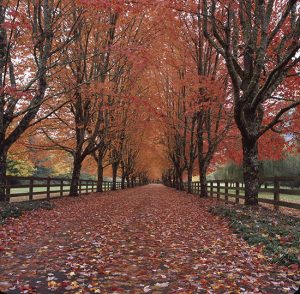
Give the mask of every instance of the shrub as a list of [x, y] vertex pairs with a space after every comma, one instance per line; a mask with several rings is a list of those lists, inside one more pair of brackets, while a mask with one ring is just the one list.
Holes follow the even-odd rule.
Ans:
[[24, 212], [39, 209], [44, 209], [49, 210], [53, 209], [54, 205], [51, 202], [47, 201], [29, 201], [27, 202], [13, 203], [9, 203], [3, 202], [5, 203], [0, 203], [0, 224], [3, 224], [7, 218], [16, 218], [21, 216]]
[[262, 207], [254, 209], [244, 206], [229, 206], [224, 204], [211, 208], [210, 213], [221, 216], [229, 220], [230, 225], [234, 232], [240, 234], [249, 245], [262, 246], [265, 254], [271, 257], [273, 262], [285, 265], [296, 264], [300, 265], [300, 219], [295, 217], [288, 216]]

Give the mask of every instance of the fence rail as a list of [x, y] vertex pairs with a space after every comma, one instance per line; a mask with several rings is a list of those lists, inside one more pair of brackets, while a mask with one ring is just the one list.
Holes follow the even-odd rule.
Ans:
[[[280, 207], [286, 207], [300, 210], [300, 177], [269, 177], [260, 179], [260, 185], [258, 201], [261, 203], [272, 204], [276, 210]], [[215, 197], [226, 201], [224, 202], [239, 203], [245, 199], [244, 192], [245, 190], [243, 182], [238, 180], [215, 180], [207, 182], [208, 197]], [[192, 182], [192, 193], [196, 194], [200, 194], [200, 182]], [[185, 190], [187, 191], [187, 183], [184, 183]]]
[[[29, 177], [7, 176], [6, 179], [5, 191], [6, 201], [14, 202], [17, 201], [36, 200], [56, 198], [64, 197], [69, 195], [70, 189], [71, 179], [59, 178], [53, 178]], [[81, 195], [96, 192], [97, 188], [97, 181], [93, 180], [84, 180], [80, 179], [78, 190], [80, 196]], [[113, 182], [109, 181], [103, 181], [102, 186], [102, 191], [108, 191], [112, 190]], [[116, 189], [121, 189], [122, 185], [120, 181], [116, 181]], [[127, 183], [125, 180], [125, 184], [124, 188], [127, 188]], [[137, 182], [132, 184], [136, 186]]]

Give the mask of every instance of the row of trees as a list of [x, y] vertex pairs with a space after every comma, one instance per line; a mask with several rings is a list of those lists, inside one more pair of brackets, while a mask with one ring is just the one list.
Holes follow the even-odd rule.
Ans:
[[183, 189], [183, 181], [186, 175], [190, 192], [193, 174], [199, 174], [201, 183], [201, 196], [207, 197], [206, 175], [219, 164], [229, 160], [242, 161], [245, 186], [246, 204], [256, 204], [259, 185], [259, 158], [279, 157], [283, 148], [292, 149], [299, 136], [299, 42], [300, 28], [299, 7], [296, 0], [241, 1], [229, 0], [108, 1], [64, 0], [0, 0], [0, 198], [3, 200], [8, 154], [26, 148], [40, 155], [45, 154], [55, 162], [72, 158], [71, 195], [78, 195], [78, 183], [82, 168], [91, 167], [97, 171], [98, 191], [101, 191], [105, 167], [110, 166], [115, 189], [117, 176], [121, 177], [123, 185], [135, 178], [157, 177], [157, 169], [165, 169], [163, 178], [179, 189]]
[[183, 173], [187, 172], [188, 186], [190, 192], [194, 162], [198, 160], [198, 169], [201, 185], [201, 196], [207, 196], [206, 183], [206, 174], [212, 163], [222, 162], [225, 158], [233, 158], [239, 162], [239, 156], [242, 161], [245, 186], [245, 203], [249, 205], [258, 205], [259, 173], [259, 157], [275, 158], [282, 149], [293, 149], [292, 144], [299, 140], [299, 73], [300, 27], [299, 6], [296, 1], [250, 1], [246, 0], [236, 1], [197, 0], [193, 1], [171, 1], [173, 23], [177, 24], [176, 40], [165, 39], [169, 49], [165, 67], [167, 73], [163, 74], [160, 92], [165, 104], [162, 122], [165, 127], [164, 142], [170, 163], [170, 168], [165, 170], [163, 180], [182, 190]]
[[[78, 185], [83, 162], [93, 159], [97, 165], [98, 175], [98, 191], [102, 191], [103, 169], [111, 164], [114, 190], [119, 170], [123, 187], [126, 180], [129, 186], [131, 180], [137, 178], [144, 181], [147, 177], [147, 172], [142, 165], [137, 165], [140, 154], [140, 141], [143, 136], [142, 128], [144, 112], [137, 103], [132, 103], [132, 98], [143, 96], [143, 87], [136, 83], [144, 69], [145, 55], [144, 49], [151, 40], [150, 24], [145, 11], [122, 2], [89, 1], [34, 0], [22, 1], [21, 0], [0, 1], [0, 140], [0, 199], [4, 199], [7, 165], [7, 157], [10, 150], [26, 146], [28, 150], [55, 151], [61, 156], [65, 153], [72, 157], [72, 177], [70, 194], [74, 196], [78, 195]], [[54, 162], [61, 159], [57, 156], [53, 156]], [[136, 120], [141, 123], [135, 125]]]

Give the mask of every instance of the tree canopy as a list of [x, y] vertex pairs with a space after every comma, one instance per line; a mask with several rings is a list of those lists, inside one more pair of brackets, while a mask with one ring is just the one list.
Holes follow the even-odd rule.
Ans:
[[243, 166], [246, 204], [257, 204], [259, 181], [259, 159], [279, 159], [290, 153], [299, 154], [300, 98], [299, 62], [300, 58], [300, 8], [296, 0], [241, 1], [231, 0], [175, 0], [157, 1], [139, 0], [135, 1], [35, 0], [0, 0], [0, 196], [3, 200], [5, 176], [23, 161], [21, 173], [30, 174], [38, 166], [50, 167], [53, 175], [68, 176], [72, 178], [70, 195], [77, 196], [80, 175], [84, 173], [97, 177], [100, 192], [104, 176], [112, 176], [114, 189], [118, 178], [124, 183], [161, 178], [179, 189], [183, 189], [183, 182], [187, 180], [189, 193], [193, 176], [199, 175], [201, 184], [201, 197], [207, 197], [207, 175], [221, 165], [232, 161]]

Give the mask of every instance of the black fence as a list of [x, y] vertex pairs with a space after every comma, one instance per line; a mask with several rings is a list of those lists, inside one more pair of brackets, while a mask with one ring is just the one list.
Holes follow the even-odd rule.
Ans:
[[[277, 209], [280, 207], [287, 207], [296, 209], [300, 209], [300, 190], [299, 186], [294, 183], [300, 183], [300, 177], [269, 177], [260, 179], [259, 199], [258, 197], [259, 203], [265, 203], [273, 205]], [[226, 202], [240, 203], [245, 199], [244, 192], [245, 190], [243, 182], [236, 180], [214, 180], [207, 182], [207, 188], [209, 197], [215, 197], [218, 199], [222, 199]], [[192, 182], [192, 193], [196, 194], [200, 194], [200, 182]], [[186, 182], [184, 185], [186, 192], [188, 187]]]
[[[71, 180], [62, 178], [51, 178], [29, 177], [7, 176], [6, 179], [5, 191], [6, 201], [13, 202], [20, 201], [48, 199], [63, 197], [68, 196], [70, 192], [70, 188]], [[93, 180], [80, 180], [78, 188], [79, 194], [80, 195], [96, 192], [97, 188], [97, 181]], [[107, 181], [103, 181], [102, 186], [102, 190], [103, 192], [112, 190], [113, 186], [113, 182]], [[116, 184], [116, 189], [122, 189], [122, 184], [118, 181]], [[130, 187], [140, 185], [138, 181], [134, 181]], [[127, 183], [125, 180], [124, 188], [127, 188]]]

